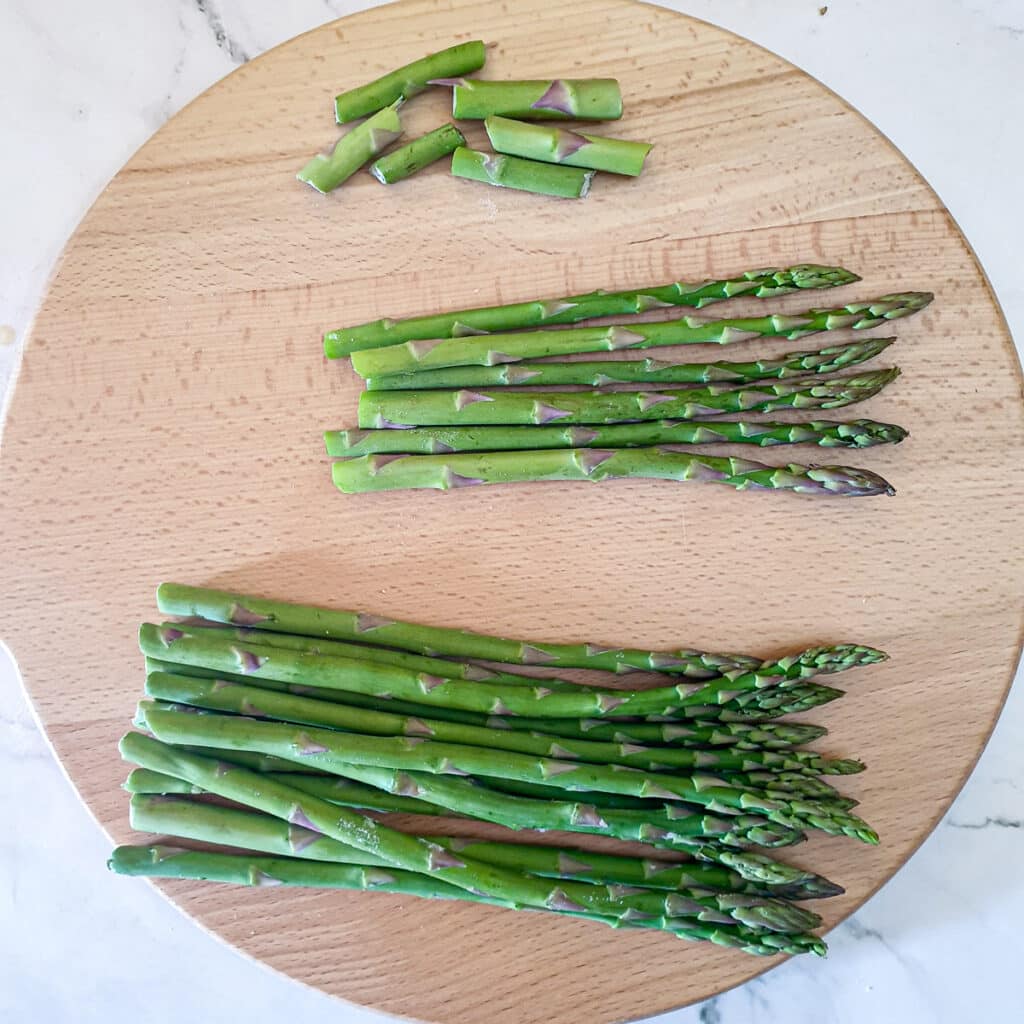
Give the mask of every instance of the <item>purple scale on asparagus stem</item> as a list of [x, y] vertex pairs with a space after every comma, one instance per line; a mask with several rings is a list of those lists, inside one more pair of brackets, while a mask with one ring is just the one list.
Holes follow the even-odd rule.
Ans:
[[155, 863], [159, 863], [165, 860], [173, 858], [177, 856], [194, 852], [187, 849], [170, 845], [159, 844], [152, 847], [152, 859]]
[[452, 87], [461, 86], [468, 86], [468, 80], [464, 77], [454, 77], [452, 78], [440, 78], [428, 80], [428, 84]]
[[551, 301], [543, 301], [539, 304], [541, 310], [542, 316], [546, 319], [574, 309], [579, 304], [573, 302]]
[[652, 859], [643, 859], [641, 862], [642, 871], [645, 879], [650, 879], [674, 866], [671, 862], [651, 860]]
[[267, 713], [260, 709], [250, 701], [246, 699], [241, 702], [240, 706], [240, 710], [243, 715], [252, 717], [261, 718], [267, 717]]
[[413, 778], [404, 772], [400, 772], [395, 775], [395, 779], [392, 791], [397, 795], [413, 797], [417, 797], [421, 795], [420, 788]]
[[[470, 773], [460, 768], [449, 759], [446, 758], [441, 761], [440, 770], [442, 774], [447, 774], [459, 776], [469, 776]], [[415, 742], [423, 742], [421, 739]]]
[[394, 621], [380, 616], [363, 613], [358, 613], [355, 618], [355, 632], [360, 633], [368, 632], [380, 628], [393, 625]]
[[613, 764], [609, 766], [611, 771], [618, 773], [625, 773], [642, 774], [644, 770], [634, 767], [632, 767], [619, 764]]
[[460, 321], [456, 321], [452, 325], [449, 331], [450, 336], [454, 338], [462, 337], [479, 336], [490, 333]]
[[328, 748], [322, 744], [316, 742], [307, 734], [303, 732], [299, 734], [295, 747], [296, 752], [304, 757], [327, 752]]
[[293, 807], [288, 817], [290, 823], [317, 833], [322, 832], [307, 816], [300, 804], [296, 803]]
[[578, 447], [585, 446], [591, 443], [599, 436], [599, 432], [590, 428], [580, 427], [572, 427], [568, 429], [568, 438], [573, 447]]
[[416, 360], [420, 360], [439, 345], [444, 343], [446, 339], [442, 338], [436, 338], [434, 339], [429, 339], [411, 340], [405, 343], [407, 349]]
[[217, 679], [213, 681], [211, 689], [215, 692], [225, 689], [237, 686], [239, 684], [231, 680]]
[[571, 89], [563, 79], [556, 79], [551, 81], [548, 88], [540, 98], [531, 104], [531, 109], [544, 110], [555, 110], [571, 116], [575, 113], [573, 106]]
[[376, 418], [377, 427], [381, 429], [391, 429], [406, 430], [415, 428], [416, 424], [406, 424], [394, 422], [381, 415], [378, 414]]
[[620, 753], [624, 756], [635, 754], [641, 754], [647, 751], [647, 747], [637, 744], [627, 743], [620, 744]]
[[545, 778], [549, 778], [569, 772], [575, 771], [580, 767], [578, 764], [565, 762], [554, 760], [549, 760], [542, 765], [542, 774]]
[[398, 454], [375, 454], [370, 456], [367, 460], [367, 465], [370, 471], [371, 475], [375, 475], [383, 468], [394, 461], [404, 459], [408, 457], [405, 453]]
[[729, 785], [727, 781], [721, 777], [706, 773], [694, 773], [690, 777], [692, 783], [699, 792], [709, 788], [720, 787]]
[[259, 656], [242, 648], [233, 647], [229, 648], [236, 657], [241, 673], [248, 674], [255, 672], [268, 660], [268, 656]]
[[436, 454], [450, 454], [455, 452], [455, 448], [434, 438], [430, 443], [429, 448], [429, 452]]
[[593, 866], [578, 859], [574, 858], [570, 855], [560, 851], [557, 856], [557, 861], [559, 872], [566, 874], [581, 874], [591, 872], [594, 870]]
[[[511, 716], [514, 714], [508, 706], [499, 698], [497, 698], [491, 708], [491, 714], [499, 716]], [[498, 726], [502, 728], [506, 726]]]
[[467, 390], [460, 390], [455, 393], [454, 400], [454, 405], [457, 410], [461, 410], [472, 404], [479, 402], [490, 402], [495, 401], [493, 397]]
[[674, 401], [679, 397], [677, 395], [664, 393], [641, 393], [638, 397], [638, 405], [641, 410], [645, 411], [657, 405]]
[[610, 653], [617, 653], [621, 648], [603, 647], [591, 644], [586, 644], [584, 649], [587, 656], [592, 657]]
[[273, 887], [282, 885], [283, 882], [264, 871], [257, 869], [251, 875], [253, 885], [257, 887]]
[[411, 737], [404, 737], [404, 744], [407, 749], [412, 749], [427, 741], [427, 738], [423, 736], [415, 736]]
[[298, 825], [293, 824], [289, 826], [288, 835], [288, 841], [290, 849], [294, 853], [300, 853], [320, 838], [320, 834]]
[[429, 870], [433, 871], [449, 868], [465, 868], [465, 863], [453, 855], [450, 851], [438, 846], [431, 846], [429, 857]]
[[556, 660], [556, 656], [536, 646], [524, 643], [520, 645], [519, 657], [524, 665], [541, 665], [548, 664]]
[[445, 677], [426, 673], [421, 673], [418, 677], [420, 687], [424, 693], [429, 693], [438, 686], [445, 684], [449, 680]]
[[589, 144], [589, 140], [579, 133], [565, 130], [558, 133], [556, 145], [553, 154], [559, 162], [576, 153], [582, 148]]
[[643, 894], [649, 891], [643, 887], [614, 883], [605, 887], [610, 896], [615, 899], [620, 899]]
[[694, 460], [686, 472], [686, 479], [699, 482], [713, 482], [729, 478], [730, 473], [714, 469], [702, 462]]
[[638, 343], [645, 340], [644, 335], [620, 326], [614, 326], [609, 329], [608, 333], [609, 349], [613, 351], [632, 347]]
[[234, 766], [226, 762], [218, 761], [215, 767], [215, 774], [218, 778], [229, 774], [232, 770]]
[[167, 627], [157, 627], [157, 634], [162, 644], [169, 647], [175, 641], [185, 636], [184, 632], [176, 628], [167, 626]]
[[431, 736], [435, 735], [435, 730], [422, 720], [417, 718], [412, 717], [407, 719], [404, 728], [407, 734], [425, 736]]
[[549, 909], [558, 911], [579, 912], [586, 910], [583, 906], [571, 900], [563, 890], [559, 888], [555, 888], [545, 902], [546, 905]]
[[475, 478], [462, 475], [454, 472], [449, 467], [445, 467], [443, 481], [445, 489], [451, 489], [484, 484], [483, 478]]
[[538, 699], [542, 699], [551, 695], [554, 691], [550, 688], [538, 686], [533, 688], [533, 692]]
[[625, 703], [626, 698], [622, 697], [617, 697], [606, 694], [600, 694], [597, 698], [597, 703], [600, 710], [606, 713]]
[[[505, 376], [508, 383], [513, 385], [526, 383], [539, 375], [541, 371], [537, 370], [530, 370], [525, 368], [513, 366], [509, 366], [508, 370]], [[510, 358], [500, 353], [496, 354], [501, 357], [500, 361], [504, 363], [514, 362]]]
[[657, 916], [629, 906], [619, 917], [620, 920], [627, 922], [631, 921], [650, 920]]
[[603, 818], [595, 806], [583, 804], [575, 804], [572, 814], [572, 824], [602, 829], [608, 829], [607, 821]]
[[574, 752], [565, 748], [557, 743], [552, 743], [548, 751], [548, 756], [556, 758], [573, 759], [578, 759], [578, 755]]
[[536, 423], [543, 424], [568, 416], [569, 412], [565, 410], [557, 408], [542, 402], [536, 401], [533, 406], [533, 413]]
[[266, 621], [271, 621], [273, 617], [272, 615], [257, 613], [246, 607], [240, 604], [236, 603], [229, 608], [228, 618], [231, 623], [241, 626], [253, 626]]
[[665, 302], [653, 296], [646, 294], [640, 294], [637, 299], [637, 312], [645, 312], [650, 310], [671, 307], [672, 303]]
[[603, 463], [615, 455], [615, 451], [610, 450], [592, 449], [581, 449], [575, 454], [574, 459], [580, 467], [588, 476]]
[[495, 350], [488, 350], [485, 359], [485, 365], [491, 366], [511, 364], [521, 361], [522, 357], [512, 355]]

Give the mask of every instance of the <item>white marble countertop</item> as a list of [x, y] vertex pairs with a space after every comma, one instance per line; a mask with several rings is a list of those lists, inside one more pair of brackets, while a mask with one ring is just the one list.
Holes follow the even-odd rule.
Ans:
[[[6, 156], [0, 164], [0, 396], [15, 372], [20, 345], [57, 254], [88, 205], [132, 152], [176, 110], [236, 65], [299, 32], [367, 5], [357, 0], [110, 0], [99, 2], [6, 0], [0, 9], [0, 136]], [[146, 885], [114, 877], [104, 867], [109, 844], [67, 783], [33, 718], [10, 661], [0, 648], [0, 817], [6, 826], [0, 839], [0, 1020], [102, 1023], [243, 1020], [256, 1024], [298, 1019], [363, 1024], [387, 1019], [327, 997], [257, 965], [204, 933]], [[665, 4], [737, 31], [803, 67], [860, 109], [899, 146], [942, 196], [984, 264], [1019, 343], [1024, 339], [1024, 285], [1020, 257], [1024, 212], [1019, 170], [1024, 159], [1024, 1], [1012, 0], [833, 0], [820, 15], [821, 0], [676, 0]], [[1024, 693], [1019, 678], [994, 736], [967, 786], [937, 830], [899, 874], [854, 917], [830, 935], [831, 956], [824, 962], [801, 958], [717, 999], [658, 1018], [666, 1024], [820, 1024], [1009, 1021], [1018, 999], [1019, 921], [1024, 914]]]

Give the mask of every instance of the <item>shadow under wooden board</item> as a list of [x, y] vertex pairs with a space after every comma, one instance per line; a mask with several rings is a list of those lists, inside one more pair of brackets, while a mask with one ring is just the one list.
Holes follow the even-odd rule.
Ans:
[[[580, 0], [568, 22], [559, 4], [407, 1], [332, 23], [277, 48], [214, 86], [158, 132], [111, 182], [69, 243], [37, 319], [9, 412], [0, 460], [3, 583], [1, 628], [55, 749], [84, 799], [115, 842], [132, 841], [116, 745], [142, 689], [136, 623], [154, 615], [155, 584], [169, 578], [524, 637], [779, 652], [819, 642], [854, 640], [886, 648], [890, 663], [849, 675], [849, 696], [811, 719], [829, 723], [828, 753], [864, 756], [870, 770], [844, 784], [883, 836], [877, 849], [844, 840], [812, 840], [791, 857], [845, 883], [848, 894], [821, 907], [829, 926], [855, 908], [906, 860], [959, 790], [999, 712], [1020, 646], [1022, 566], [1021, 375], [1005, 325], [972, 253], [936, 196], [888, 141], [826, 88], [759, 47], [684, 16], [622, 0]], [[897, 497], [830, 501], [642, 481], [343, 496], [332, 490], [320, 430], [353, 423], [359, 385], [346, 362], [326, 363], [319, 340], [324, 329], [377, 317], [679, 279], [697, 279], [802, 260], [843, 264], [863, 275], [863, 283], [829, 295], [851, 300], [903, 289], [933, 289], [937, 299], [923, 314], [895, 325], [901, 380], [856, 413], [905, 424], [913, 436], [902, 445], [835, 458], [878, 470], [898, 487]], [[766, 969], [765, 961], [652, 933], [615, 932], [592, 923], [382, 895], [260, 890], [180, 883], [160, 887], [201, 925], [275, 968], [330, 993], [396, 1014], [452, 1024], [588, 1024], [645, 1016], [706, 997]], [[648, 173], [638, 180], [599, 178], [585, 202], [551, 200], [450, 179], [443, 164], [390, 189], [363, 173], [326, 199], [294, 181], [295, 169], [334, 138], [332, 94], [453, 41], [478, 37], [492, 42], [487, 77], [619, 76], [627, 106], [621, 134], [655, 142]], [[410, 137], [445, 120], [447, 93], [421, 95], [405, 109]], [[807, 297], [788, 295], [771, 306], [798, 310]], [[467, 125], [471, 143], [483, 143], [479, 124]]]

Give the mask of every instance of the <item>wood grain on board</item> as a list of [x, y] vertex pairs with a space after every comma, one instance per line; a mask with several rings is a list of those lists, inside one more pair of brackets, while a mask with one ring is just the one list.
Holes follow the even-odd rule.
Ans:
[[[236, 71], [172, 119], [115, 177], [70, 241], [33, 329], [0, 450], [1, 628], [52, 742], [82, 796], [114, 841], [131, 841], [116, 745], [142, 689], [136, 623], [155, 614], [153, 588], [167, 578], [533, 638], [779, 652], [818, 642], [853, 640], [885, 647], [892, 661], [848, 676], [849, 696], [810, 718], [829, 723], [828, 753], [864, 756], [870, 771], [843, 783], [884, 838], [879, 848], [815, 838], [791, 856], [846, 884], [848, 894], [821, 907], [829, 925], [854, 909], [904, 862], [957, 792], [984, 743], [1004, 698], [1022, 635], [1022, 380], [1005, 325], [970, 250], [936, 196], [887, 140], [828, 90], [775, 56], [718, 29], [657, 8], [618, 0], [578, 0], [571, 15], [548, 1], [405, 0], [316, 29]], [[897, 324], [891, 357], [905, 373], [889, 390], [851, 413], [903, 423], [913, 434], [902, 446], [834, 457], [880, 471], [899, 488], [896, 498], [827, 501], [644, 481], [342, 496], [332, 489], [320, 431], [354, 423], [358, 384], [346, 362], [326, 363], [319, 342], [324, 329], [388, 315], [718, 275], [801, 260], [844, 264], [864, 275], [857, 287], [772, 302], [782, 309], [903, 289], [934, 289], [937, 300], [924, 314]], [[651, 1014], [711, 995], [766, 968], [763, 961], [650, 933], [615, 932], [590, 923], [375, 894], [263, 891], [181, 883], [162, 888], [202, 925], [277, 969], [350, 1000], [423, 1020], [464, 1024], [591, 1024]], [[391, 189], [362, 174], [325, 199], [293, 179], [308, 155], [333, 141], [332, 94], [437, 48], [476, 36], [493, 42], [487, 77], [619, 76], [628, 113], [612, 133], [655, 142], [648, 173], [636, 181], [601, 176], [585, 202], [550, 200], [450, 179], [443, 164]], [[446, 118], [446, 93], [418, 96], [403, 112], [410, 138]], [[767, 460], [824, 460], [821, 451], [776, 449]], [[737, 314], [766, 307], [748, 299], [728, 305]], [[756, 350], [778, 352], [802, 346], [768, 340]], [[468, 124], [470, 143], [483, 144], [481, 125]]]

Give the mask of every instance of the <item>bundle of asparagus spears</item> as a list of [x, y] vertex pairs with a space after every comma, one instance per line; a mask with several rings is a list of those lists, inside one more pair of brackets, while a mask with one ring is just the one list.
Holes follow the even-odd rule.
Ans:
[[450, 153], [452, 175], [501, 187], [566, 198], [582, 198], [588, 194], [594, 174], [599, 171], [635, 177], [640, 174], [651, 144], [609, 138], [528, 122], [537, 121], [619, 119], [622, 115], [622, 97], [616, 79], [558, 79], [518, 81], [489, 81], [463, 77], [483, 67], [487, 47], [478, 39], [431, 54], [335, 97], [335, 117], [341, 125], [364, 117], [368, 118], [339, 139], [329, 154], [316, 154], [296, 176], [324, 194], [339, 186], [404, 134], [399, 111], [405, 101], [431, 86], [451, 86], [453, 118], [483, 121], [493, 153], [467, 148], [464, 134], [451, 122], [440, 126], [400, 148], [378, 157], [369, 170], [381, 183], [389, 185], [405, 179]]
[[[763, 852], [800, 842], [811, 829], [876, 844], [877, 836], [826, 778], [862, 771], [858, 761], [831, 759], [804, 746], [827, 733], [821, 726], [780, 721], [781, 716], [824, 705], [843, 693], [815, 679], [884, 660], [883, 652], [853, 643], [817, 648], [769, 661], [751, 655], [528, 642], [168, 583], [158, 589], [158, 608], [175, 621], [141, 626], [139, 643], [147, 661], [146, 695], [120, 753], [137, 767], [128, 777], [133, 827], [176, 839], [115, 849], [109, 865], [119, 873], [235, 883], [373, 890], [550, 912], [626, 927], [655, 929], [760, 955], [825, 951], [817, 914], [798, 903], [843, 892], [828, 879]], [[501, 840], [445, 838], [445, 816], [506, 826]], [[614, 853], [595, 853], [580, 845], [587, 834], [644, 844]], [[601, 678], [588, 685], [549, 674], [577, 668], [596, 670]], [[427, 817], [415, 828], [379, 816], [390, 811]]]
[[[857, 367], [885, 351], [896, 339], [883, 337], [738, 361], [675, 362], [644, 358], [577, 361], [566, 356], [692, 344], [731, 344], [761, 337], [796, 339], [819, 332], [871, 329], [919, 311], [933, 299], [929, 292], [909, 292], [789, 314], [710, 319], [688, 316], [660, 322], [634, 321], [601, 326], [567, 327], [588, 319], [673, 307], [699, 308], [737, 296], [768, 298], [795, 291], [831, 288], [861, 280], [844, 268], [804, 264], [783, 269], [753, 270], [725, 280], [670, 284], [617, 292], [607, 291], [395, 320], [390, 318], [327, 332], [323, 341], [328, 358], [348, 357], [367, 386], [359, 401], [358, 428], [326, 432], [327, 454], [344, 459], [333, 464], [333, 479], [339, 490], [355, 492], [411, 488], [440, 488], [529, 480], [603, 480], [626, 477], [721, 483], [740, 489], [787, 490], [805, 494], [852, 496], [895, 493], [890, 483], [868, 470], [836, 465], [772, 465], [690, 449], [716, 443], [863, 448], [902, 441], [907, 432], [897, 425], [864, 419], [845, 421], [764, 421], [745, 415], [785, 410], [835, 409], [871, 398], [899, 375], [897, 367], [836, 376], [836, 371]], [[744, 413], [744, 419], [721, 419], [724, 413]], [[547, 390], [567, 384], [578, 390]]]

